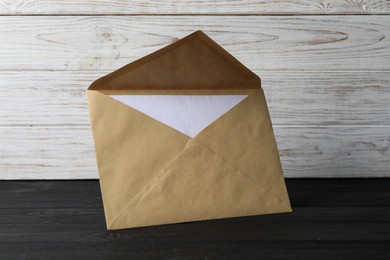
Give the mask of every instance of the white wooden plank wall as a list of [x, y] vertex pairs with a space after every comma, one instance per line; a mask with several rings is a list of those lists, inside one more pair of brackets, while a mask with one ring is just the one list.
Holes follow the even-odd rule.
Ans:
[[94, 79], [164, 46], [198, 29], [203, 30], [260, 76], [266, 94], [286, 177], [390, 177], [390, 0], [231, 0], [203, 1], [185, 0], [181, 1], [107, 0], [84, 1], [74, 0], [0, 0], [0, 179], [74, 179], [97, 178], [97, 173], [87, 107], [85, 90]]

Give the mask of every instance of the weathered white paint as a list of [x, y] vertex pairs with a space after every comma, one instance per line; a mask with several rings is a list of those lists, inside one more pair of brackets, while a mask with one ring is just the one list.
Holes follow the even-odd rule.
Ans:
[[1, 56], [0, 70], [113, 70], [162, 47], [198, 29], [203, 30], [251, 69], [258, 70], [317, 70], [315, 71], [332, 70], [386, 71], [390, 69], [390, 16], [378, 16], [371, 16], [115, 16], [51, 16], [1, 17], [0, 22]]
[[12, 15], [35, 14], [60, 14], [64, 15], [69, 14], [136, 14], [389, 14], [390, 10], [390, 2], [386, 0], [281, 0], [277, 1], [269, 0], [216, 0], [212, 1], [176, 0], [96, 0], [88, 0], [84, 1], [76, 0], [2, 0], [0, 3], [0, 14]]
[[[203, 30], [261, 77], [274, 127], [284, 170], [286, 177], [390, 177], [390, 14], [390, 1], [374, 0], [284, 0], [280, 1], [254, 0], [179, 1], [107, 0], [86, 1], [70, 0], [0, 0], [0, 21], [0, 179], [71, 179], [98, 178], [86, 102], [85, 90], [94, 79], [164, 46], [198, 29]], [[343, 14], [382, 14], [366, 16]]]
[[[382, 72], [322, 71], [315, 72], [273, 71], [254, 70], [261, 78], [272, 119], [273, 125], [390, 125], [390, 72]], [[89, 116], [85, 91], [91, 82], [107, 73], [102, 71], [3, 71], [0, 74], [0, 126], [59, 125], [89, 125]]]

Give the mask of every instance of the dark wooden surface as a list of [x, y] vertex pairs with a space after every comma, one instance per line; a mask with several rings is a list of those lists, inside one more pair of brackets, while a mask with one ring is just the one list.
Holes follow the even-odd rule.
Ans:
[[0, 181], [0, 259], [145, 259], [328, 259], [390, 259], [390, 179], [288, 179], [287, 184], [294, 212], [290, 213], [197, 222], [140, 228], [117, 231], [106, 231], [105, 223], [98, 181]]

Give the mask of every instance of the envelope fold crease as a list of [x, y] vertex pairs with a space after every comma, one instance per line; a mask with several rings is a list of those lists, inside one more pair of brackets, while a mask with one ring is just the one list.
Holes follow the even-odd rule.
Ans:
[[[194, 137], [194, 140], [204, 145], [216, 153], [230, 163], [235, 167], [249, 176], [260, 185], [266, 187], [274, 194], [283, 200], [285, 204], [290, 205], [277, 148], [263, 90], [256, 90], [240, 103], [215, 121]], [[225, 131], [221, 130], [228, 129]]]
[[101, 188], [107, 225], [115, 217], [135, 194], [146, 184], [170, 161], [184, 148], [189, 140], [187, 136], [109, 97], [96, 91], [88, 91], [89, 106], [91, 117], [91, 123], [94, 129], [93, 134], [99, 172]]
[[[263, 184], [252, 178], [253, 176], [247, 174], [242, 171], [225, 159], [220, 155], [205, 145], [200, 143], [196, 143], [200, 145], [201, 145], [207, 149], [216, 156], [217, 156], [223, 161], [228, 164], [238, 172], [247, 178], [261, 189], [265, 190], [268, 193], [278, 199], [281, 204], [284, 204], [286, 210], [289, 211], [291, 208], [290, 204], [288, 203], [280, 197], [279, 196], [278, 194], [275, 194], [268, 188]], [[188, 141], [194, 143], [196, 142], [193, 140]]]
[[277, 197], [255, 183], [245, 175], [203, 145], [190, 141], [184, 150], [177, 156], [149, 182], [111, 223], [110, 229], [118, 229], [126, 227], [147, 226], [151, 225], [184, 222], [200, 220], [253, 215], [288, 211], [288, 207]]

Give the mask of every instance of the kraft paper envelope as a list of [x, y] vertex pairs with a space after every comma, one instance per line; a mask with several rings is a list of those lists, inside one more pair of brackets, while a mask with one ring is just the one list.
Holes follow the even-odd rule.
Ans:
[[107, 226], [109, 230], [153, 225], [264, 214], [290, 212], [291, 208], [264, 94], [261, 88], [260, 78], [248, 69], [200, 30], [145, 57], [135, 61], [95, 81], [87, 91], [92, 128]]

